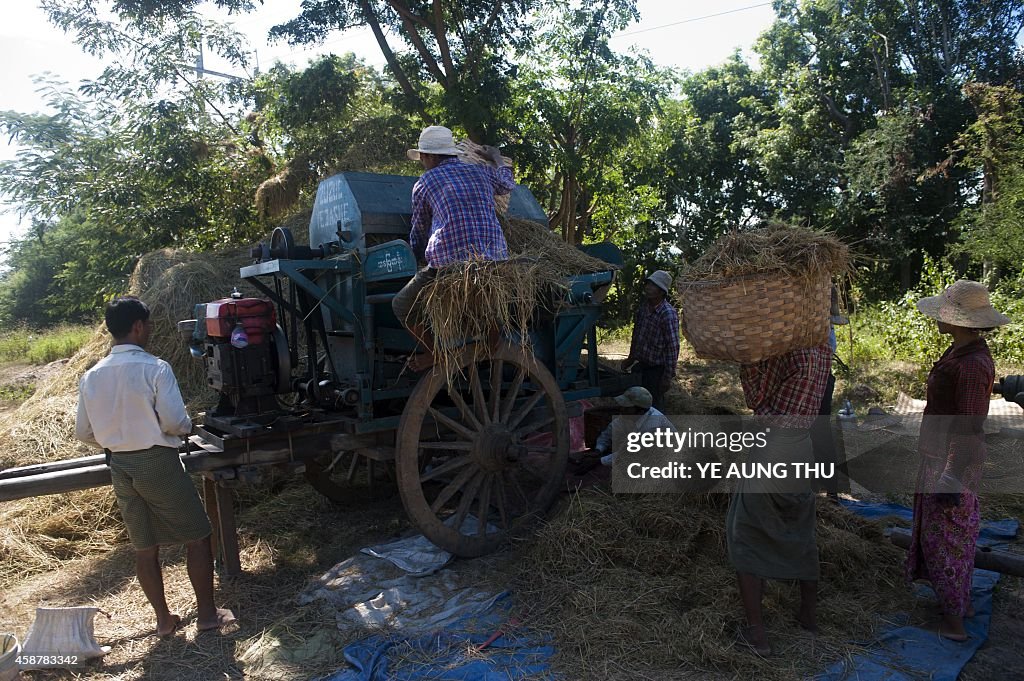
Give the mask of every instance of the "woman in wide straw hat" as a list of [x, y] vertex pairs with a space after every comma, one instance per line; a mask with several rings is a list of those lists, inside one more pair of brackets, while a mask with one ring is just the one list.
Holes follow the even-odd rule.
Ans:
[[994, 376], [994, 364], [982, 332], [1009, 323], [1009, 319], [991, 307], [988, 289], [980, 283], [961, 279], [937, 296], [922, 298], [917, 304], [919, 311], [937, 321], [940, 333], [952, 335], [953, 342], [934, 365], [927, 379], [927, 401], [919, 439], [920, 465], [915, 493], [913, 537], [907, 564], [908, 579], [930, 581], [943, 612], [938, 632], [947, 639], [963, 641], [968, 638], [963, 619], [974, 615], [970, 599], [975, 549], [980, 522], [977, 488], [986, 454], [983, 427], [988, 411]]

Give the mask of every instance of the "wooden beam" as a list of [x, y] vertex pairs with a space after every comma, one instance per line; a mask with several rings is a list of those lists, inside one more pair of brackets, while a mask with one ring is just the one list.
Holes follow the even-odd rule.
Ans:
[[[989, 570], [1020, 577], [1024, 577], [1024, 554], [1015, 554], [987, 547], [977, 547], [975, 551], [974, 564], [976, 568]], [[910, 531], [902, 528], [893, 528], [890, 535], [890, 539], [893, 544], [908, 551], [911, 545], [912, 535]]]
[[49, 462], [5, 469], [0, 471], [0, 480], [40, 474], [62, 470], [67, 470], [103, 464], [105, 460], [105, 454], [98, 454], [79, 458]]
[[[4, 501], [76, 491], [110, 484], [109, 470], [103, 462], [103, 454], [98, 456], [41, 464], [3, 471], [7, 474], [14, 470], [17, 475], [0, 478], [0, 501]], [[207, 451], [194, 451], [180, 455], [187, 472], [196, 473], [243, 465], [249, 466], [288, 463], [293, 459], [288, 447], [276, 446], [272, 448], [255, 448], [250, 451], [214, 454]], [[328, 450], [330, 435], [317, 434], [312, 436], [295, 438], [293, 445], [295, 459], [307, 458]]]
[[110, 484], [110, 470], [103, 462], [99, 464], [67, 470], [62, 470], [34, 475], [0, 480], [0, 501], [8, 501], [23, 498], [63, 493], [103, 486]]
[[225, 575], [229, 577], [234, 577], [241, 574], [240, 555], [234, 511], [234, 495], [232, 489], [221, 482], [215, 484], [215, 495], [220, 534], [221, 554]]

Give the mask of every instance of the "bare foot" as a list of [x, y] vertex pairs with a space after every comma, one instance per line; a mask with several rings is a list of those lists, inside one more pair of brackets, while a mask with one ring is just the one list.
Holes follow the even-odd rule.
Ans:
[[938, 629], [938, 633], [944, 638], [957, 642], [965, 642], [969, 637], [963, 625], [963, 618], [957, 615], [943, 614]]
[[435, 359], [432, 352], [424, 352], [412, 356], [408, 361], [408, 365], [411, 370], [417, 373], [422, 373], [434, 365]]
[[168, 618], [164, 621], [160, 621], [158, 620], [156, 632], [159, 637], [167, 637], [173, 634], [181, 624], [181, 618], [175, 614], [170, 614]]
[[197, 630], [201, 632], [219, 629], [236, 621], [235, 615], [229, 609], [218, 608], [216, 611], [216, 617], [211, 620], [197, 620]]
[[768, 642], [766, 633], [763, 627], [757, 627], [745, 626], [740, 629], [737, 640], [741, 645], [746, 647], [759, 656], [765, 657], [771, 654], [771, 648]]

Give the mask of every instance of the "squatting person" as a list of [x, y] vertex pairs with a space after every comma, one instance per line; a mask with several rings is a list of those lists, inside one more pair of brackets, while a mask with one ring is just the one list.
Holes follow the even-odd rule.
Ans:
[[421, 132], [418, 148], [407, 151], [410, 159], [420, 161], [426, 170], [413, 187], [410, 244], [418, 260], [425, 260], [426, 264], [393, 299], [392, 305], [397, 318], [425, 350], [410, 360], [409, 367], [414, 371], [423, 371], [434, 364], [433, 337], [420, 316], [413, 308], [420, 293], [436, 276], [438, 268], [472, 259], [503, 261], [509, 258], [508, 247], [495, 211], [495, 196], [507, 194], [515, 189], [513, 174], [499, 150], [493, 147], [483, 147], [484, 151], [497, 167], [465, 163], [458, 159], [462, 152], [456, 147], [451, 130], [441, 126], [430, 126]]
[[[816, 608], [819, 561], [815, 534], [816, 516], [813, 480], [741, 479], [731, 499], [727, 516], [726, 535], [729, 560], [736, 571], [746, 625], [740, 632], [740, 641], [760, 655], [768, 655], [771, 651], [763, 621], [762, 597], [765, 579], [799, 580], [801, 603], [797, 618], [803, 629], [816, 632]], [[809, 430], [818, 414], [831, 370], [832, 351], [828, 344], [797, 350], [753, 364], [742, 365], [739, 371], [746, 404], [768, 429], [766, 447], [754, 451], [759, 459], [767, 463], [812, 464], [814, 459]]]
[[976, 541], [979, 533], [980, 517], [977, 489], [986, 455], [983, 425], [988, 413], [994, 378], [994, 362], [981, 332], [1009, 323], [1010, 319], [992, 308], [986, 287], [978, 282], [962, 280], [951, 285], [940, 295], [921, 299], [917, 304], [920, 311], [937, 322], [939, 332], [950, 335], [953, 341], [934, 365], [927, 378], [927, 400], [919, 436], [920, 462], [914, 498], [912, 541], [907, 560], [907, 575], [910, 580], [929, 580], [936, 594], [942, 614], [939, 635], [954, 641], [967, 641], [964, 618], [973, 616], [971, 589]]
[[168, 610], [159, 560], [159, 546], [186, 544], [187, 572], [197, 600], [197, 630], [215, 630], [235, 620], [232, 611], [215, 607], [210, 523], [198, 494], [179, 457], [177, 448], [192, 429], [171, 365], [144, 351], [152, 331], [149, 308], [135, 297], [117, 297], [105, 309], [105, 323], [115, 342], [109, 354], [83, 375], [80, 384], [75, 437], [107, 451], [113, 489], [136, 556], [136, 571], [139, 582], [156, 615], [158, 636], [171, 635], [181, 623], [181, 618]]

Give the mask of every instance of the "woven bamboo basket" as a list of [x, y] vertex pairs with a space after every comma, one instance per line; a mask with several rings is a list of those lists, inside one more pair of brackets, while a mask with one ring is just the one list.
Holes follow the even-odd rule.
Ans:
[[826, 342], [828, 338], [831, 282], [827, 275], [810, 279], [795, 278], [777, 271], [722, 280], [682, 282], [678, 287], [681, 305], [683, 334], [701, 358], [753, 363], [797, 349], [812, 347]]

